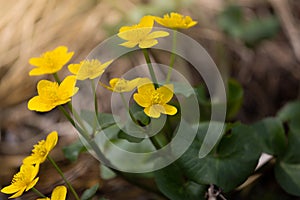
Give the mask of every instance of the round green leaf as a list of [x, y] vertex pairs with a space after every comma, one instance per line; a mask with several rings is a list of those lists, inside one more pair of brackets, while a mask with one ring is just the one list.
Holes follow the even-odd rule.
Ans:
[[185, 172], [188, 178], [200, 184], [214, 184], [221, 188], [226, 192], [233, 189], [244, 182], [253, 172], [258, 162], [261, 152], [260, 148], [255, 137], [255, 131], [251, 128], [245, 125], [237, 124], [233, 125], [232, 128], [228, 129], [216, 148], [207, 156], [201, 159], [198, 158], [198, 153], [205, 135], [208, 124], [205, 124], [200, 127], [198, 137], [183, 156], [178, 161]]
[[257, 138], [262, 148], [262, 151], [268, 154], [274, 155], [276, 156], [280, 156], [285, 152], [287, 144], [287, 141], [282, 123], [276, 118], [266, 118], [261, 121], [254, 124], [253, 128], [256, 130]]
[[205, 199], [206, 186], [198, 184], [192, 181], [186, 180], [184, 174], [182, 174], [183, 171], [176, 164], [172, 164], [160, 170], [159, 170], [154, 173], [155, 180], [160, 191], [171, 200], [198, 200]]

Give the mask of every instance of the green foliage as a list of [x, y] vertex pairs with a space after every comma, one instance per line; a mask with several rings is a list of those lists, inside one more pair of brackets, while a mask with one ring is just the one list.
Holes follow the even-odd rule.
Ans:
[[[237, 81], [233, 79], [229, 79], [227, 83], [227, 110], [226, 117], [227, 119], [231, 119], [235, 117], [239, 110], [242, 104], [243, 100], [243, 89], [241, 85]], [[195, 88], [195, 92], [197, 96], [198, 102], [200, 107], [201, 121], [205, 121], [210, 120], [211, 112], [211, 103], [209, 95], [207, 91], [207, 90], [203, 84], [200, 85], [196, 87]]]
[[197, 200], [204, 199], [205, 194], [206, 190], [207, 187], [205, 185], [201, 185], [194, 182], [186, 179], [185, 176], [179, 166], [175, 164], [172, 164], [160, 170], [159, 170], [154, 173], [156, 183], [161, 192], [170, 199], [175, 200]]
[[228, 92], [227, 101], [227, 116], [226, 114], [227, 119], [232, 119], [238, 112], [239, 111], [243, 101], [243, 89], [240, 83], [233, 79], [229, 79], [228, 81], [227, 88]]
[[198, 153], [200, 148], [208, 126], [206, 122], [205, 124], [201, 124], [197, 137], [194, 142], [182, 157], [178, 161], [188, 179], [192, 180], [199, 184], [214, 184], [221, 188], [226, 192], [230, 191], [245, 181], [254, 171], [261, 153], [260, 149], [254, 136], [255, 132], [252, 128], [245, 125], [235, 124], [225, 132], [223, 137], [215, 149], [210, 154], [199, 160]]
[[284, 153], [286, 149], [287, 143], [283, 126], [281, 122], [281, 121], [276, 118], [266, 118], [254, 124], [253, 127], [255, 128], [258, 140], [260, 143], [263, 152], [264, 152], [271, 155], [280, 156]]
[[275, 171], [275, 175], [277, 180], [284, 190], [293, 195], [300, 196], [300, 153], [299, 149], [300, 143], [300, 102], [298, 101], [286, 105], [278, 114], [278, 117], [285, 123], [287, 123], [288, 135], [288, 143], [287, 148], [282, 157], [276, 162]]
[[80, 199], [83, 200], [91, 200], [92, 198], [96, 193], [99, 187], [99, 184], [97, 184], [88, 189], [84, 191]]
[[279, 30], [279, 24], [278, 19], [274, 16], [270, 16], [262, 18], [254, 17], [250, 19], [246, 20], [241, 7], [234, 5], [228, 5], [225, 9], [218, 17], [218, 23], [221, 29], [230, 36], [242, 40], [248, 47], [253, 47], [260, 43], [263, 40], [272, 38]]
[[78, 158], [79, 154], [86, 151], [86, 147], [84, 146], [80, 140], [78, 140], [73, 143], [67, 146], [63, 147], [63, 152], [65, 157], [72, 162], [75, 162]]

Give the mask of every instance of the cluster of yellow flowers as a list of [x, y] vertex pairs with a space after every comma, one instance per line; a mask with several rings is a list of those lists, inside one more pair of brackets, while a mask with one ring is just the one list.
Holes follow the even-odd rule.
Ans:
[[[8, 198], [16, 198], [21, 196], [24, 192], [34, 188], [38, 181], [40, 177], [36, 177], [39, 171], [39, 167], [41, 163], [42, 163], [47, 159], [48, 155], [52, 149], [56, 146], [58, 139], [58, 134], [55, 130], [47, 136], [46, 140], [42, 140], [37, 143], [34, 147], [31, 155], [23, 159], [23, 164], [22, 164], [18, 173], [14, 175], [11, 185], [4, 187], [0, 192], [8, 194], [14, 194]], [[64, 200], [66, 197], [67, 190], [65, 186], [57, 186], [53, 191], [51, 198], [51, 200]], [[50, 199], [46, 197], [45, 198], [41, 198], [38, 200], [46, 199]]]
[[191, 27], [197, 24], [197, 22], [192, 20], [189, 16], [184, 16], [177, 13], [172, 12], [171, 15], [167, 14], [162, 18], [154, 16], [145, 16], [140, 20], [139, 24], [131, 26], [124, 26], [120, 28], [118, 35], [121, 39], [128, 40], [120, 45], [130, 48], [134, 48], [137, 44], [140, 48], [148, 48], [152, 47], [159, 42], [155, 38], [165, 37], [169, 35], [169, 33], [164, 31], [157, 31], [151, 32], [155, 21], [165, 27], [175, 29], [186, 29]]
[[[52, 74], [56, 81], [40, 80], [37, 85], [37, 91], [38, 95], [30, 99], [28, 103], [28, 109], [33, 111], [46, 112], [50, 111], [58, 106], [62, 109], [61, 105], [70, 103], [72, 97], [77, 93], [79, 89], [76, 85], [77, 80], [95, 79], [103, 74], [107, 68], [114, 60], [110, 60], [103, 63], [96, 59], [90, 60], [84, 60], [77, 64], [69, 64], [68, 68], [71, 74], [66, 77], [61, 81], [57, 74], [72, 58], [75, 52], [68, 52], [68, 48], [64, 46], [59, 46], [53, 50], [45, 53], [39, 57], [31, 58], [28, 63], [36, 67], [29, 72], [29, 76], [37, 76], [41, 75]], [[154, 79], [142, 78], [139, 77], [132, 80], [126, 80], [122, 78], [114, 78], [109, 81], [109, 86], [100, 82], [99, 84], [111, 91], [119, 93], [129, 92], [137, 88], [137, 93], [134, 94], [133, 98], [137, 104], [144, 108], [144, 113], [148, 116], [154, 118], [159, 118], [161, 114], [174, 115], [177, 113], [177, 108], [168, 104], [173, 97], [174, 90], [172, 84], [167, 84], [162, 86], [158, 86]], [[129, 48], [132, 48], [138, 45], [142, 49], [146, 49], [152, 47], [158, 43], [157, 38], [165, 37], [170, 34], [165, 31], [152, 31], [153, 27], [155, 21], [164, 26], [175, 30], [180, 28], [186, 29], [198, 24], [188, 16], [184, 16], [177, 13], [166, 14], [163, 18], [152, 16], [144, 16], [137, 25], [129, 26], [124, 26], [119, 29], [118, 37], [127, 41], [119, 45]], [[24, 192], [31, 189], [38, 192], [34, 187], [40, 178], [35, 176], [37, 176], [40, 164], [44, 162], [47, 158], [50, 159], [48, 154], [56, 145], [58, 138], [58, 133], [55, 131], [48, 135], [46, 140], [41, 141], [35, 145], [31, 155], [25, 158], [19, 172], [13, 178], [11, 184], [0, 191], [7, 194], [14, 194], [9, 198], [15, 198], [21, 196]], [[65, 200], [67, 191], [64, 186], [58, 186], [53, 191], [51, 198], [53, 200]], [[50, 199], [46, 197], [42, 199]]]

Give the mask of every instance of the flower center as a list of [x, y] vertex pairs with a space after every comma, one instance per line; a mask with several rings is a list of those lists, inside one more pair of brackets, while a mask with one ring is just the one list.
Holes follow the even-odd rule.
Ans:
[[161, 94], [155, 91], [155, 93], [154, 91], [151, 95], [152, 104], [154, 105], [155, 104], [160, 104], [163, 102], [161, 101], [162, 95]]
[[44, 140], [40, 141], [37, 145], [34, 145], [34, 149], [31, 151], [38, 156], [43, 157], [47, 154], [47, 151], [44, 146], [45, 141]]

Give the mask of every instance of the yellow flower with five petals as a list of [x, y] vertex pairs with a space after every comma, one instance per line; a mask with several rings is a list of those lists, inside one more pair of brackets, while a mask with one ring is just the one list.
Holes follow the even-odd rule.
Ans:
[[122, 78], [114, 78], [109, 81], [110, 86], [108, 86], [100, 82], [100, 86], [101, 85], [111, 91], [119, 93], [128, 92], [132, 91], [134, 89], [138, 86], [144, 84], [148, 82], [152, 82], [147, 78], [136, 78], [131, 80], [127, 80]]
[[155, 88], [153, 83], [148, 83], [138, 87], [138, 93], [133, 94], [133, 97], [137, 104], [144, 108], [144, 111], [147, 116], [154, 118], [159, 118], [161, 114], [174, 115], [177, 113], [177, 108], [171, 105], [166, 104], [173, 98], [173, 85], [165, 85], [160, 87], [156, 89]]
[[29, 61], [30, 64], [36, 67], [37, 68], [32, 69], [29, 73], [30, 76], [35, 76], [47, 74], [52, 74], [57, 72], [62, 69], [62, 68], [72, 57], [74, 53], [75, 52], [68, 52], [68, 48], [64, 46], [60, 46], [55, 49], [51, 51], [46, 52], [39, 57], [31, 58]]
[[22, 166], [21, 164], [20, 171], [16, 174], [15, 174], [10, 185], [5, 187], [1, 189], [1, 192], [7, 194], [14, 194], [8, 198], [15, 198], [19, 197], [24, 193], [22, 192], [27, 191], [29, 190], [35, 186], [39, 179], [39, 177], [36, 178], [37, 175], [39, 170], [39, 165], [32, 166], [34, 165], [23, 164]]
[[163, 18], [158, 17], [154, 17], [154, 20], [158, 23], [166, 27], [174, 29], [187, 29], [191, 27], [196, 25], [197, 23], [197, 21], [193, 21], [191, 17], [189, 16], [184, 16], [178, 13], [172, 12], [171, 12], [169, 16], [169, 14], [165, 14]]
[[23, 162], [25, 164], [38, 164], [43, 163], [46, 159], [51, 150], [54, 148], [57, 143], [58, 139], [58, 134], [56, 131], [52, 131], [54, 132], [49, 133], [46, 139], [47, 140], [42, 140], [37, 143], [39, 144], [34, 145], [34, 149], [32, 150], [32, 154], [24, 159]]
[[39, 198], [36, 200], [65, 200], [66, 198], [67, 190], [65, 186], [59, 186], [55, 187], [51, 195], [51, 198], [45, 197], [47, 198]]
[[70, 101], [71, 101], [71, 97], [77, 93], [78, 89], [79, 88], [75, 87], [76, 81], [76, 77], [74, 76], [68, 76], [61, 82], [60, 86], [57, 82], [52, 82], [47, 80], [43, 80], [39, 81], [37, 86], [38, 96], [36, 96], [29, 100], [28, 105], [28, 109], [31, 110], [42, 112], [46, 112], [51, 110], [57, 106], [62, 105]]
[[128, 41], [121, 44], [120, 45], [130, 48], [134, 48], [137, 44], [140, 48], [149, 48], [157, 44], [158, 42], [155, 38], [165, 37], [169, 35], [169, 33], [164, 31], [155, 31], [151, 32], [153, 28], [154, 20], [152, 16], [144, 16], [140, 21], [139, 23], [132, 26], [124, 26], [120, 28], [118, 35], [121, 38]]
[[77, 80], [94, 79], [102, 75], [107, 67], [114, 61], [112, 60], [108, 61], [102, 64], [99, 60], [95, 59], [91, 59], [93, 60], [86, 60], [82, 61], [78, 64], [70, 64], [68, 67], [69, 71], [75, 75]]

